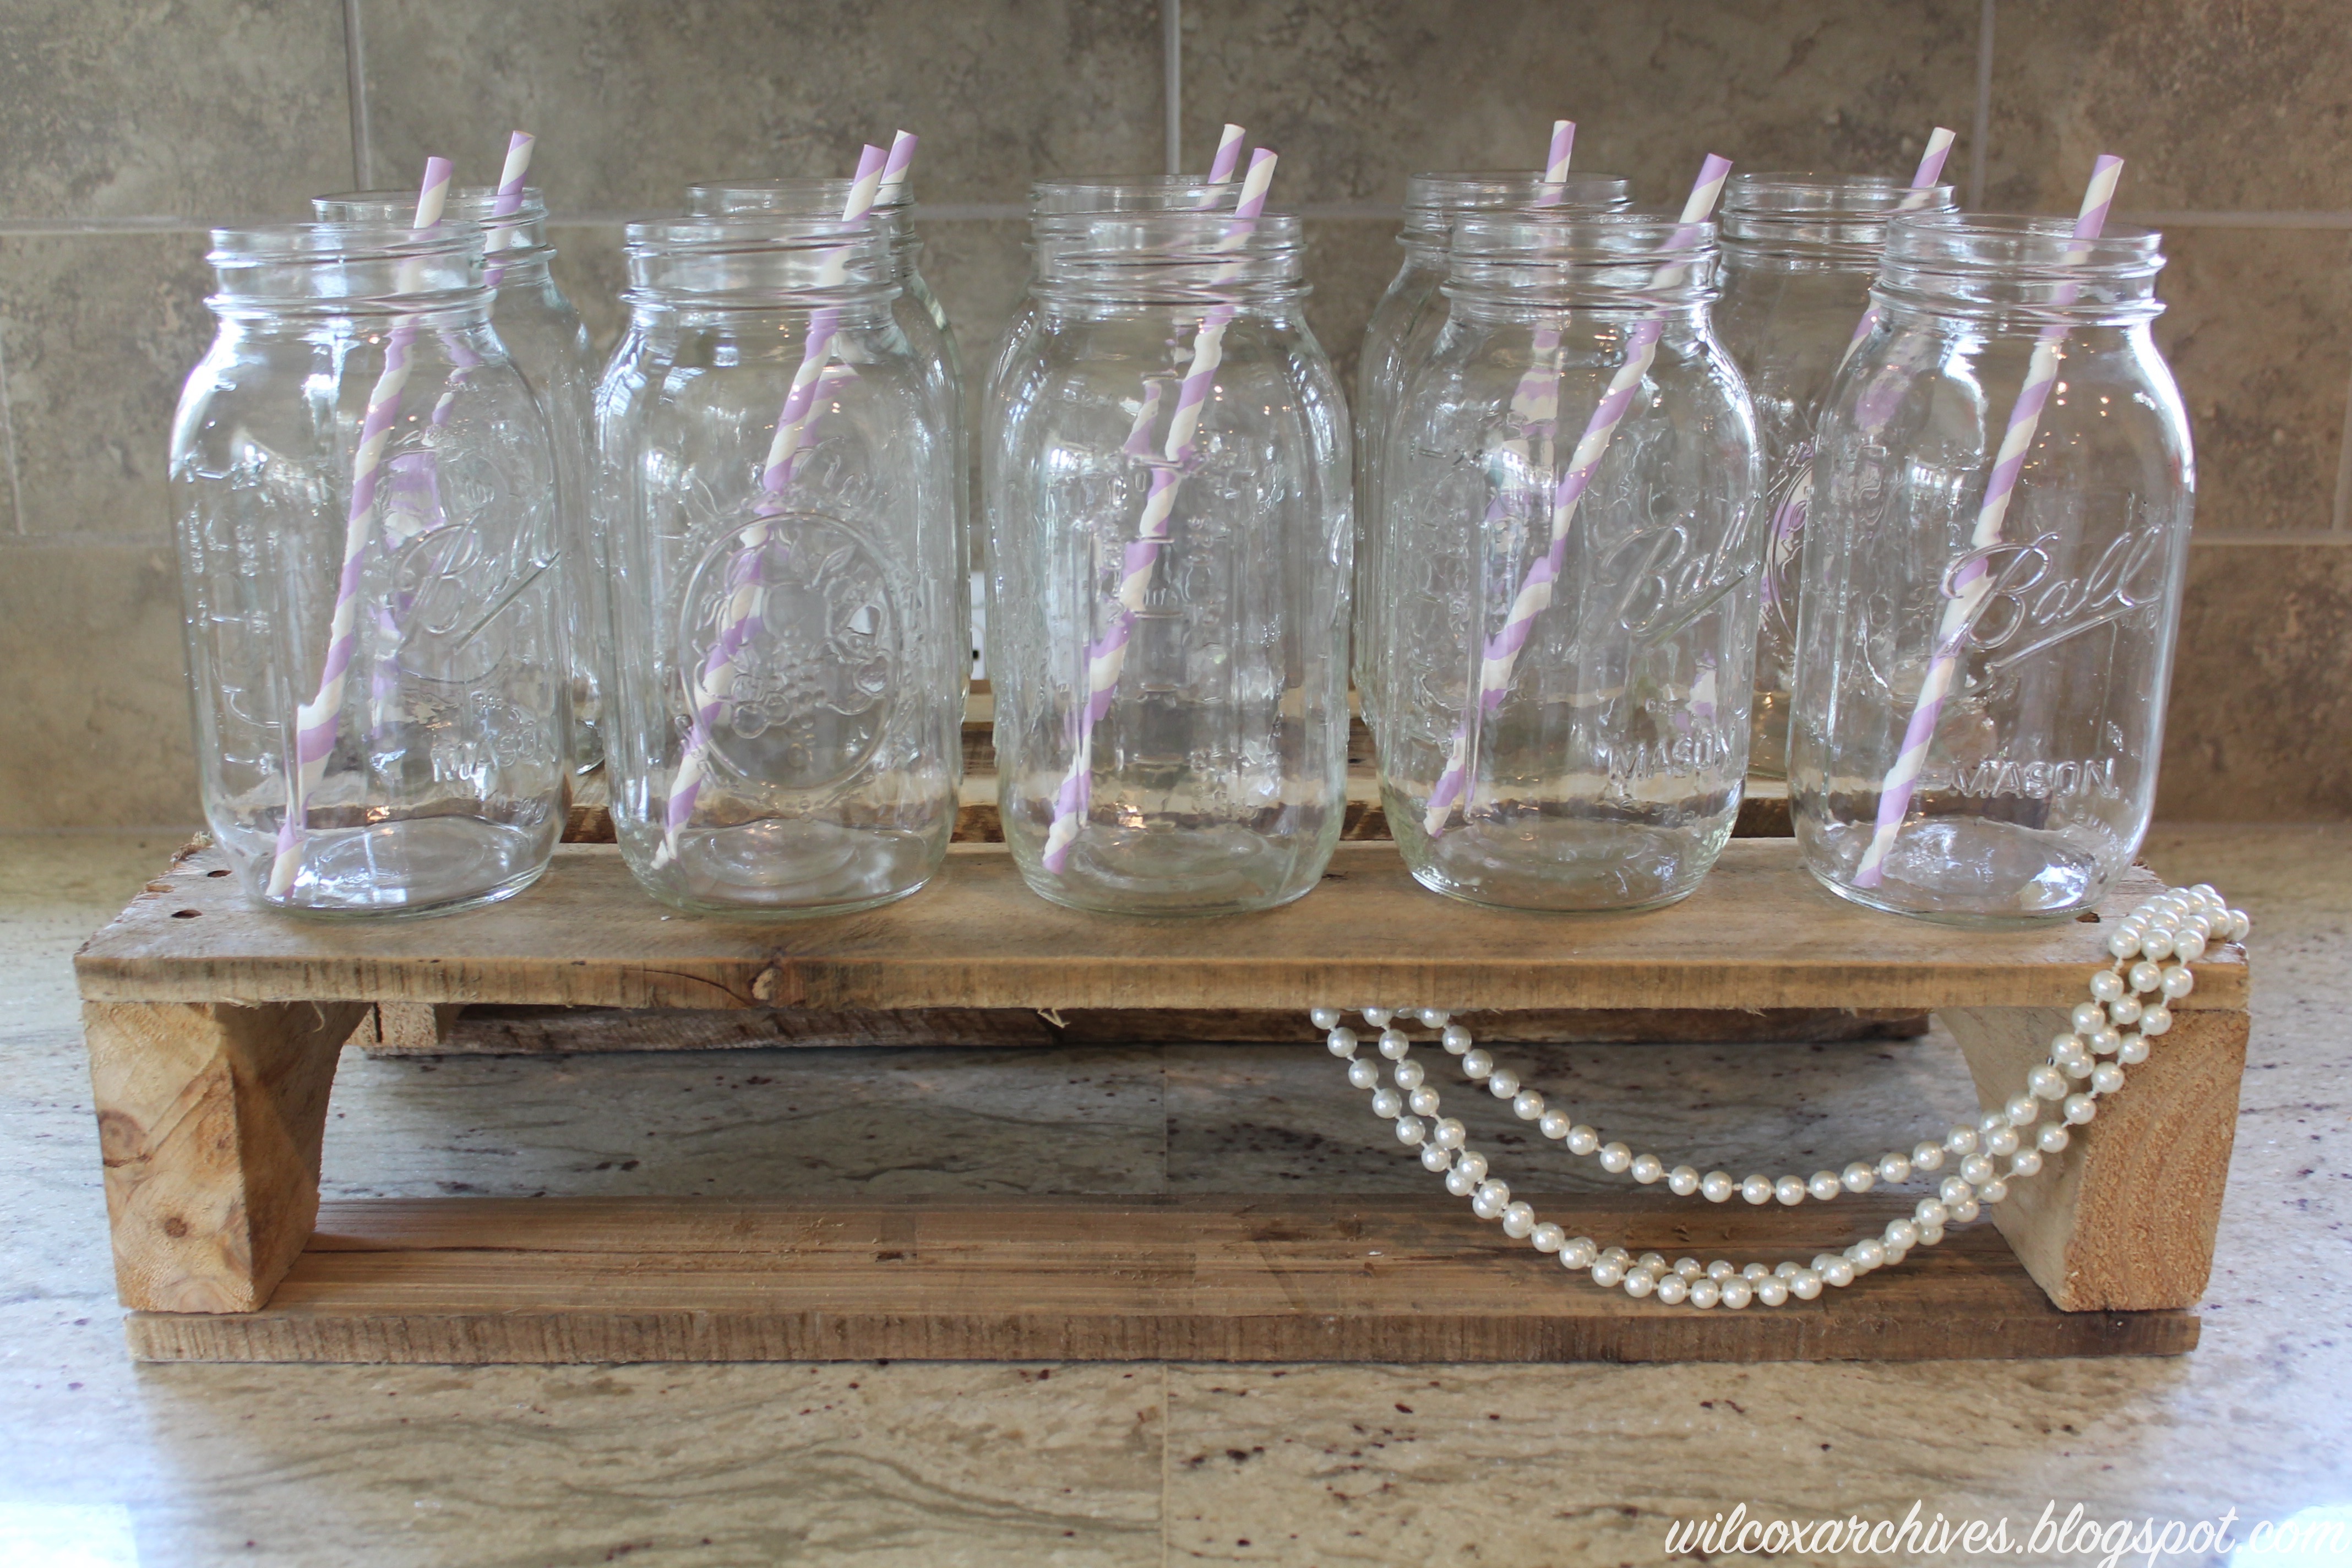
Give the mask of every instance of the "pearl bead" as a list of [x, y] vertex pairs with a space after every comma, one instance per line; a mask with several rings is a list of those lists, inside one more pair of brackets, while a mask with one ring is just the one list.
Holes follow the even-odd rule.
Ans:
[[2089, 1042], [2094, 1052], [2098, 1055], [2111, 1055], [2119, 1048], [2121, 1042], [2120, 1033], [2111, 1025], [2105, 1025], [2090, 1036]]
[[2161, 969], [2156, 963], [2143, 960], [2133, 964], [2128, 974], [2131, 988], [2137, 992], [2149, 992], [2158, 988], [2161, 981]]
[[2062, 1152], [2071, 1141], [2071, 1134], [2067, 1126], [2062, 1121], [2043, 1125], [2037, 1133], [2036, 1145], [2039, 1151], [2046, 1155]]
[[2117, 1053], [2116, 1061], [2125, 1066], [2137, 1065], [2147, 1060], [2151, 1048], [2144, 1037], [2135, 1036], [2126, 1038]]
[[1916, 1172], [1931, 1173], [1940, 1168], [1944, 1161], [1945, 1152], [1939, 1144], [1932, 1142], [1923, 1142], [1916, 1146], [1912, 1153], [1912, 1164]]
[[1706, 1278], [1718, 1282], [1736, 1275], [1739, 1270], [1727, 1259], [1714, 1259], [1706, 1265], [1704, 1272]]
[[1980, 1185], [1977, 1197], [1982, 1203], [1998, 1203], [2004, 1200], [2008, 1194], [2006, 1180], [1997, 1178]]
[[1868, 1192], [1875, 1183], [1876, 1175], [1874, 1167], [1864, 1162], [1856, 1161], [1844, 1167], [1841, 1174], [1841, 1181], [1846, 1190], [1858, 1194]]
[[1592, 1264], [1591, 1268], [1591, 1277], [1595, 1285], [1604, 1288], [1613, 1288], [1619, 1285], [1624, 1278], [1625, 1271], [1620, 1264], [1604, 1258]]
[[1359, 1041], [1353, 1031], [1343, 1027], [1334, 1027], [1327, 1035], [1327, 1047], [1333, 1057], [1344, 1059], [1353, 1058], [1358, 1048]]
[[2125, 994], [2125, 983], [2122, 977], [2111, 970], [2104, 970], [2094, 973], [2089, 981], [2089, 989], [2094, 999], [2102, 1004], [2110, 1004], [2122, 998]]
[[1542, 1222], [1534, 1226], [1529, 1238], [1536, 1250], [1547, 1254], [1558, 1252], [1566, 1242], [1566, 1235], [1560, 1226], [1551, 1222]]
[[1534, 1121], [1542, 1116], [1547, 1109], [1542, 1094], [1531, 1089], [1523, 1089], [1513, 1098], [1511, 1108], [1514, 1115], [1521, 1121]]
[[2168, 927], [2151, 927], [2144, 935], [2140, 945], [2143, 954], [2149, 959], [2160, 961], [2171, 954], [2173, 932]]
[[1426, 1117], [1434, 1115], [1439, 1108], [1440, 1100], [1436, 1091], [1424, 1086], [1413, 1089], [1407, 1097], [1407, 1108], [1414, 1114]]
[[2090, 1095], [2078, 1092], [2069, 1096], [2063, 1103], [2063, 1113], [2067, 1121], [2077, 1125], [2089, 1122], [2096, 1114], [2095, 1101]]
[[2014, 1128], [2005, 1127], [1985, 1140], [1984, 1148], [1988, 1154], [1996, 1158], [2007, 1157], [2017, 1151], [2020, 1142], [2018, 1134]]
[[1773, 1271], [1761, 1262], [1752, 1261], [1739, 1268], [1739, 1275], [1752, 1283], [1757, 1280], [1769, 1276]]
[[1637, 1183], [1647, 1185], [1656, 1184], [1665, 1174], [1663, 1162], [1654, 1154], [1646, 1152], [1634, 1157], [1629, 1168], [1631, 1175]]
[[1866, 1237], [1852, 1245], [1847, 1250], [1847, 1254], [1858, 1268], [1864, 1270], [1874, 1269], [1883, 1265], [1886, 1258], [1886, 1247], [1880, 1239], [1873, 1237]]
[[1955, 1209], [1961, 1204], [1974, 1198], [1974, 1184], [1957, 1175], [1945, 1179], [1938, 1186], [1938, 1198], [1948, 1207]]
[[1331, 1030], [1338, 1025], [1342, 1016], [1339, 1009], [1328, 1007], [1315, 1007], [1310, 1010], [1310, 1020], [1316, 1027], [1326, 1030]]
[[1385, 1029], [1391, 1022], [1393, 1016], [1391, 1010], [1378, 1007], [1358, 1009], [1365, 1023], [1375, 1029]]
[[1975, 1199], [1971, 1198], [1966, 1202], [1951, 1205], [1950, 1222], [1963, 1224], [1970, 1223], [1979, 1216], [1980, 1207]]
[[1732, 1310], [1745, 1309], [1753, 1298], [1753, 1287], [1744, 1279], [1732, 1279], [1723, 1281], [1719, 1288], [1720, 1305]]
[[1473, 1045], [1473, 1038], [1469, 1031], [1462, 1026], [1455, 1024], [1445, 1026], [1442, 1033], [1441, 1042], [1447, 1052], [1458, 1057], [1467, 1052]]
[[1670, 1192], [1679, 1196], [1688, 1196], [1699, 1192], [1701, 1176], [1695, 1167], [1685, 1164], [1675, 1167], [1667, 1173], [1666, 1181]]
[[1803, 1268], [1791, 1275], [1789, 1283], [1790, 1293], [1801, 1300], [1811, 1300], [1819, 1298], [1823, 1285], [1823, 1276], [1816, 1269]]
[[1988, 1139], [2010, 1126], [2004, 1111], [1996, 1110], [1980, 1113], [1977, 1125], [1980, 1139]]
[[2173, 1021], [2169, 1009], [2160, 1006], [2147, 1007], [2139, 1022], [2138, 1032], [2143, 1037], [2156, 1037], [2168, 1032]]
[[1395, 1131], [1400, 1142], [1408, 1146], [1416, 1146], [1423, 1142], [1428, 1133], [1425, 1125], [1419, 1117], [1409, 1115], [1399, 1118], [1395, 1125]]
[[1790, 1173], [1779, 1178], [1773, 1184], [1773, 1195], [1782, 1205], [1794, 1206], [1802, 1203], [1809, 1194], [1805, 1180]]
[[1488, 1161], [1484, 1155], [1465, 1148], [1456, 1157], [1454, 1170], [1468, 1176], [1473, 1189], [1485, 1180], [1489, 1168]]
[[1740, 1196], [1751, 1205], [1760, 1205], [1772, 1200], [1775, 1191], [1773, 1179], [1756, 1173], [1745, 1178], [1739, 1184]]
[[1940, 1243], [1944, 1237], [1944, 1226], [1939, 1225], [1925, 1225], [1920, 1227], [1920, 1246], [1933, 1246]]
[[2039, 1150], [2028, 1149], [2020, 1151], [2011, 1158], [2010, 1173], [2012, 1177], [2029, 1177], [2038, 1173], [2042, 1164], [2042, 1157]]
[[1855, 1277], [1854, 1266], [1849, 1259], [1840, 1257], [1832, 1259], [1820, 1271], [1820, 1278], [1832, 1287], [1843, 1288], [1851, 1284]]
[[1408, 1090], [1420, 1087], [1425, 1079], [1425, 1071], [1419, 1063], [1409, 1061], [1399, 1061], [1392, 1071], [1392, 1079], [1398, 1088]]
[[1596, 1131], [1589, 1126], [1579, 1124], [1571, 1127], [1566, 1137], [1566, 1146], [1571, 1153], [1580, 1156], [1590, 1156], [1600, 1147], [1601, 1140]]
[[1664, 1256], [1654, 1251], [1644, 1251], [1634, 1261], [1638, 1266], [1654, 1273], [1671, 1272], [1670, 1266]]
[[2242, 942], [2251, 930], [2250, 917], [2242, 910], [2232, 909], [2227, 912], [2231, 927], [2229, 939], [2232, 942]]
[[1980, 1187], [1992, 1177], [1994, 1168], [1992, 1161], [1983, 1154], [1973, 1154], [1963, 1159], [1958, 1167], [1959, 1178], [1973, 1186]]
[[1978, 1146], [1978, 1133], [1972, 1126], [1955, 1126], [1947, 1133], [1944, 1142], [1947, 1152], [1955, 1155], [1967, 1155], [1974, 1152]]
[[2166, 965], [2160, 988], [2164, 997], [2168, 1002], [2179, 1000], [2190, 994], [2195, 984], [2193, 973], [2184, 965]]
[[1601, 1250], [1600, 1257], [1605, 1259], [1613, 1260], [1622, 1267], [1630, 1267], [1633, 1262], [1633, 1256], [1625, 1247], [1612, 1245]]
[[1462, 1067], [1465, 1076], [1475, 1081], [1485, 1078], [1494, 1070], [1493, 1059], [1489, 1054], [1483, 1049], [1472, 1049], [1462, 1058]]
[[1457, 1164], [1446, 1176], [1444, 1184], [1449, 1194], [1456, 1197], [1469, 1196], [1476, 1188], [1477, 1179], [1470, 1176]]
[[1507, 1100], [1515, 1097], [1518, 1090], [1519, 1085], [1516, 1075], [1508, 1070], [1498, 1068], [1491, 1073], [1487, 1080], [1489, 1090], [1495, 1098]]
[[1444, 1028], [1449, 1022], [1450, 1016], [1445, 1010], [1432, 1008], [1421, 1008], [1416, 1015], [1423, 1026], [1434, 1029]]
[[1505, 1206], [1501, 1214], [1501, 1226], [1506, 1236], [1515, 1239], [1524, 1239], [1530, 1236], [1537, 1223], [1532, 1206], [1523, 1201], [1515, 1200]]
[[1696, 1308], [1707, 1309], [1715, 1307], [1721, 1298], [1721, 1288], [1715, 1280], [1703, 1279], [1692, 1282], [1689, 1288], [1688, 1302]]
[[2085, 1053], [2067, 1058], [2061, 1066], [2065, 1076], [2076, 1079], [2087, 1079], [2095, 1062]]
[[1392, 1089], [1382, 1088], [1375, 1091], [1371, 1098], [1370, 1110], [1375, 1116], [1384, 1119], [1391, 1119], [1401, 1114], [1403, 1110], [1402, 1097]]
[[1910, 1161], [1900, 1152], [1891, 1152], [1881, 1156], [1875, 1167], [1876, 1180], [1891, 1184], [1899, 1184], [1909, 1179], [1911, 1173]]
[[1599, 1152], [1599, 1163], [1604, 1171], [1613, 1174], [1625, 1173], [1630, 1167], [1633, 1156], [1631, 1150], [1624, 1143], [1612, 1142], [1603, 1146]]
[[1392, 1061], [1401, 1061], [1411, 1049], [1411, 1038], [1400, 1031], [1389, 1029], [1383, 1031], [1379, 1037], [1378, 1047], [1382, 1056]]
[[1914, 1215], [1915, 1221], [1922, 1226], [1939, 1226], [1948, 1217], [1949, 1211], [1945, 1204], [1935, 1198], [1921, 1199], [1915, 1206]]
[[1656, 1287], [1658, 1280], [1655, 1277], [1644, 1270], [1636, 1268], [1625, 1273], [1622, 1282], [1624, 1291], [1630, 1298], [1640, 1299], [1650, 1295]]
[[1547, 1109], [1538, 1121], [1538, 1131], [1546, 1138], [1552, 1141], [1559, 1141], [1566, 1137], [1573, 1124], [1571, 1119], [1565, 1113], [1554, 1109]]
[[2063, 1069], [2071, 1071], [2075, 1065], [2089, 1062], [2091, 1052], [2086, 1043], [2079, 1037], [2070, 1035], [2054, 1044], [2050, 1054], [2052, 1063]]
[[1507, 1187], [1503, 1184], [1489, 1182], [1479, 1188], [1472, 1197], [1472, 1211], [1477, 1218], [1490, 1221], [1498, 1218], [1508, 1203]]
[[1737, 1189], [1737, 1184], [1727, 1173], [1717, 1170], [1706, 1173], [1701, 1180], [1700, 1193], [1708, 1202], [1720, 1203], [1727, 1201]]
[[1433, 1173], [1444, 1172], [1450, 1168], [1452, 1155], [1450, 1151], [1433, 1142], [1429, 1142], [1423, 1145], [1420, 1155], [1421, 1162], [1426, 1169]]
[[1757, 1281], [1754, 1286], [1756, 1299], [1766, 1307], [1779, 1307], [1787, 1301], [1790, 1292], [1790, 1287], [1785, 1279], [1776, 1277], [1768, 1277]]
[[1376, 1064], [1369, 1060], [1358, 1059], [1350, 1062], [1347, 1075], [1351, 1086], [1360, 1089], [1373, 1089], [1379, 1084], [1380, 1071]]
[[2038, 1100], [2031, 1093], [2013, 1096], [2005, 1103], [2005, 1114], [2013, 1128], [2025, 1128], [2039, 1120], [2041, 1109]]
[[1466, 1142], [1466, 1128], [1458, 1119], [1443, 1118], [1434, 1124], [1432, 1133], [1433, 1142], [1438, 1147], [1450, 1150], [1463, 1148]]
[[2112, 1024], [2118, 1028], [2128, 1027], [2137, 1024], [2144, 1010], [2143, 1005], [2136, 998], [2126, 997], [2110, 1004], [2108, 1009]]
[[1598, 1255], [1594, 1242], [1590, 1237], [1577, 1237], [1562, 1244], [1558, 1255], [1563, 1267], [1571, 1269], [1583, 1269], [1594, 1264]]
[[1836, 1172], [1823, 1170], [1813, 1173], [1806, 1183], [1807, 1193], [1818, 1201], [1826, 1202], [1840, 1196], [1843, 1191], [1842, 1180]]
[[2100, 1026], [2106, 1021], [2104, 1007], [2095, 1002], [2084, 1002], [2074, 1005], [2070, 1019], [2078, 1034], [2087, 1034]]
[[1916, 1244], [1918, 1237], [1918, 1226], [1909, 1219], [1896, 1219], [1888, 1223], [1884, 1231], [1884, 1239], [1887, 1247], [1906, 1249]]
[[2112, 1094], [2123, 1087], [2125, 1076], [2120, 1068], [2112, 1063], [2103, 1063], [2094, 1070], [2091, 1081], [2093, 1093], [2099, 1095]]
[[1672, 1267], [1674, 1272], [1687, 1279], [1693, 1279], [1705, 1276], [1706, 1272], [1706, 1267], [1696, 1258], [1685, 1256], [1675, 1260]]
[[2137, 952], [2137, 936], [2122, 929], [2109, 934], [2106, 942], [2107, 951], [2117, 959], [2128, 959]]
[[1655, 1299], [1664, 1305], [1679, 1305], [1688, 1298], [1690, 1284], [1679, 1275], [1668, 1274], [1658, 1279], [1654, 1288]]
[[2066, 1091], [2064, 1075], [2055, 1068], [2045, 1064], [2035, 1068], [2029, 1073], [2027, 1081], [2032, 1093], [2042, 1100], [2056, 1100], [2063, 1098]]

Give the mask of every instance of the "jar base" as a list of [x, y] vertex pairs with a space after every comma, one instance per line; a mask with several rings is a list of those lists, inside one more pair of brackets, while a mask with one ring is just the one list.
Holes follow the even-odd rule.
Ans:
[[1407, 853], [1408, 868], [1420, 884], [1446, 896], [1486, 907], [1554, 912], [1630, 912], [1664, 907], [1688, 897], [1711, 868], [1728, 836], [1728, 819], [1702, 827], [1671, 827], [1585, 817], [1529, 813], [1496, 820], [1481, 819], [1455, 826], [1436, 839], [1416, 838]]
[[[277, 900], [257, 893], [257, 900], [274, 912], [322, 921], [417, 918], [452, 913], [506, 900], [532, 884], [547, 868], [555, 836], [551, 826], [522, 827], [456, 815], [406, 818], [353, 827], [309, 830], [299, 851], [302, 866], [289, 894]], [[253, 871], [256, 887], [267, 885], [268, 863]]]
[[1871, 824], [1860, 821], [1830, 833], [1801, 830], [1806, 867], [1831, 892], [1864, 907], [1938, 923], [1973, 929], [2024, 929], [2070, 918], [2095, 907], [2111, 881], [2106, 857], [2061, 832], [1984, 818], [1927, 817], [1905, 825], [1883, 863], [1882, 880], [1874, 889], [1854, 883], [1852, 872], [1872, 836]]
[[1331, 848], [1318, 831], [1269, 836], [1236, 826], [1185, 828], [1175, 831], [1124, 828], [1091, 824], [1072, 847], [1065, 870], [1057, 875], [1023, 859], [1024, 880], [1041, 897], [1064, 907], [1106, 914], [1180, 917], [1242, 913], [1278, 907], [1303, 896], [1315, 886]]
[[651, 866], [662, 838], [656, 830], [643, 835], [643, 855], [632, 855], [632, 868], [646, 889], [661, 901], [691, 913], [749, 918], [811, 918], [851, 913], [895, 901], [921, 889], [937, 870], [941, 856], [937, 835], [890, 829], [850, 827], [814, 819], [773, 818], [681, 833], [677, 856], [656, 868]]

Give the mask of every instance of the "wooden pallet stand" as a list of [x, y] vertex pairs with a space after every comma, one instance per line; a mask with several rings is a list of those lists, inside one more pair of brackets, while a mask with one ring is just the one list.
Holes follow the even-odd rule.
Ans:
[[[508, 903], [435, 920], [328, 926], [250, 909], [216, 850], [192, 847], [78, 954], [117, 1274], [133, 1353], [148, 1359], [462, 1363], [881, 1358], [1475, 1361], [1980, 1357], [2179, 1352], [2194, 1345], [2232, 1135], [2247, 1032], [2244, 954], [2218, 947], [2152, 1058], [2039, 1178], [1946, 1244], [1808, 1305], [1705, 1313], [1595, 1289], [1440, 1195], [731, 1201], [444, 1198], [319, 1205], [320, 1152], [338, 1051], [361, 1027], [435, 1029], [436, 1008], [562, 1006], [655, 1010], [698, 1018], [801, 1009], [840, 1017], [1276, 1014], [1375, 996], [1502, 1014], [1590, 1010], [1867, 1009], [1937, 1015], [1960, 1042], [1988, 1105], [2013, 1091], [2102, 959], [2105, 925], [2158, 887], [2135, 872], [2095, 921], [1984, 934], [1859, 910], [1811, 882], [1788, 839], [1738, 839], [1692, 899], [1638, 917], [1553, 917], [1468, 908], [1418, 889], [1389, 843], [1342, 843], [1319, 889], [1286, 909], [1214, 921], [1123, 921], [1074, 913], [1030, 896], [1001, 845], [957, 845], [938, 881], [908, 900], [849, 918], [780, 925], [677, 917], [641, 894], [611, 846], [566, 845], [541, 882]], [[1548, 1216], [1631, 1247], [1805, 1257], [1873, 1229], [1896, 1210], [1883, 1200], [1748, 1209], [1631, 1190], [1620, 1198], [1549, 1201]]]

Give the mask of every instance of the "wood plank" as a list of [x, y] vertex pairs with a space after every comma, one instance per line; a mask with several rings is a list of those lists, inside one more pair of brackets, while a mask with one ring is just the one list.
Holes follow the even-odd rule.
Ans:
[[[133, 1353], [149, 1360], [435, 1363], [897, 1359], [1463, 1362], [1871, 1359], [2181, 1353], [2195, 1344], [2199, 1321], [2190, 1312], [2064, 1313], [2053, 1309], [1989, 1225], [1968, 1227], [1896, 1268], [1794, 1308], [1701, 1312], [1601, 1290], [1439, 1197], [915, 1198], [901, 1200], [442, 1199], [329, 1205], [313, 1240], [266, 1310], [245, 1314], [137, 1312], [127, 1324]], [[1793, 1210], [1700, 1209], [1632, 1196], [1547, 1203], [1562, 1223], [1635, 1248], [1802, 1258], [1901, 1210], [1883, 1199]]]
[[[425, 921], [333, 923], [287, 919], [248, 906], [215, 850], [179, 860], [76, 955], [83, 995], [95, 1001], [345, 1001], [722, 1008], [1292, 1008], [1381, 1001], [1459, 1008], [1936, 1008], [2069, 1005], [2080, 996], [2087, 969], [2105, 961], [2102, 923], [2061, 922], [2011, 931], [1966, 931], [1861, 909], [1827, 893], [1799, 867], [1791, 841], [1735, 840], [1693, 897], [1667, 909], [1633, 915], [1565, 916], [1482, 909], [1443, 899], [1415, 885], [1390, 844], [1340, 845], [1318, 890], [1284, 909], [1212, 920], [1118, 919], [1065, 910], [1030, 894], [1001, 847], [957, 846], [929, 889], [884, 909], [825, 921], [761, 921], [677, 915], [640, 892], [612, 847], [565, 846], [540, 883], [505, 903]], [[2247, 991], [2242, 951], [2225, 945], [2200, 961], [2194, 1008], [2243, 1009]], [[2160, 884], [2136, 868], [2106, 900], [2105, 919], [2116, 920]]]

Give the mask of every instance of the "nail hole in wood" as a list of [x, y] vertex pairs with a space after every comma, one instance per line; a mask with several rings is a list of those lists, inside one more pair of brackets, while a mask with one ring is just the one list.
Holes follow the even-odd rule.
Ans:
[[2100, 917], [2096, 911], [2086, 910], [2075, 917], [2077, 923], [2100, 923]]
[[206, 873], [207, 877], [215, 879], [227, 877], [232, 874], [228, 868], [215, 868]]
[[203, 911], [194, 909], [185, 909], [174, 911], [173, 919], [190, 919], [198, 918]]

